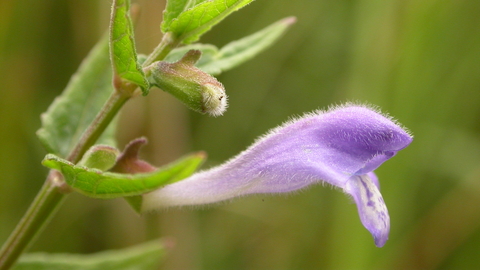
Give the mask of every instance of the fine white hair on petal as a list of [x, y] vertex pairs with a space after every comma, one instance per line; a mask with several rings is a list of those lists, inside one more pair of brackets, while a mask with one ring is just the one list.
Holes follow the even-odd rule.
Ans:
[[389, 120], [404, 130], [409, 136], [413, 138], [413, 136], [411, 132], [390, 115], [384, 112], [382, 112], [378, 106], [360, 102], [358, 101], [350, 101], [342, 104], [338, 104], [330, 105], [327, 110], [318, 109], [314, 111], [305, 113], [303, 115], [291, 116], [288, 120], [284, 122], [280, 125], [267, 131], [264, 135], [257, 137], [251, 147], [271, 136], [278, 133], [279, 131], [292, 124], [300, 120], [305, 119], [318, 117], [324, 114], [351, 107], [358, 107], [367, 109], [377, 113], [382, 116]]
[[381, 110], [380, 106], [364, 102], [358, 101], [350, 101], [340, 104], [333, 104], [328, 107], [327, 111], [325, 111], [326, 113], [337, 110], [349, 107], [360, 107], [368, 109], [373, 111], [389, 120], [404, 130], [409, 136], [413, 138], [413, 135], [411, 131], [403, 125], [395, 118], [388, 113]]

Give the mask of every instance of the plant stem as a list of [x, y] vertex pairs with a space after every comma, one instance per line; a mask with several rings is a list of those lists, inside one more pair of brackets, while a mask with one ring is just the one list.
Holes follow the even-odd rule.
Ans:
[[[16, 262], [18, 258], [48, 221], [58, 207], [69, 190], [66, 190], [62, 175], [58, 171], [51, 170], [46, 181], [27, 211], [0, 251], [0, 270], [7, 270]], [[68, 157], [68, 160], [74, 163], [78, 162], [86, 151], [94, 144], [121, 108], [130, 97], [121, 91], [114, 91], [105, 104], [80, 139]]]
[[70, 154], [66, 159], [73, 163], [77, 163], [81, 158], [86, 151], [96, 142], [103, 132], [108, 126], [120, 109], [131, 96], [127, 96], [120, 91], [113, 91], [113, 92], [107, 101], [102, 109], [90, 125], [83, 134]]
[[51, 171], [45, 183], [41, 189], [25, 214], [0, 251], [0, 270], [7, 270], [13, 265], [21, 254], [29, 245], [38, 233], [44, 226], [53, 214], [63, 200], [66, 194], [59, 192], [60, 187], [54, 183], [59, 180], [55, 177], [62, 177], [57, 171]]
[[165, 33], [160, 43], [159, 44], [149, 56], [146, 60], [142, 65], [145, 67], [151, 64], [156, 61], [160, 61], [164, 59], [172, 49], [173, 49], [179, 45], [180, 41], [179, 39], [174, 38], [172, 33], [168, 32], [166, 33]]

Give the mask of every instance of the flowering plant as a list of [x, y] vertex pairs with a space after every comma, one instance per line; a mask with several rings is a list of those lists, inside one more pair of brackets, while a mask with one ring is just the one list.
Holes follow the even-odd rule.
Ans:
[[146, 96], [155, 87], [171, 94], [193, 111], [213, 116], [221, 116], [227, 108], [227, 93], [222, 83], [213, 77], [250, 59], [273, 44], [296, 20], [292, 17], [283, 19], [253, 34], [230, 43], [219, 49], [215, 45], [194, 43], [205, 33], [227, 16], [248, 4], [254, 0], [168, 0], [161, 28], [164, 38], [148, 56], [137, 54], [130, 0], [114, 0], [112, 4], [109, 31], [90, 52], [63, 92], [42, 115], [42, 126], [37, 134], [48, 153], [41, 164], [51, 169], [44, 185], [0, 252], [0, 270], [10, 269], [14, 265], [23, 269], [53, 268], [61, 265], [69, 269], [84, 269], [93, 265], [102, 269], [126, 269], [132, 264], [138, 269], [152, 269], [162, 247], [159, 243], [149, 243], [137, 249], [117, 252], [114, 256], [84, 257], [52, 256], [47, 258], [30, 255], [24, 255], [16, 265], [17, 260], [68, 194], [77, 192], [90, 197], [103, 199], [124, 198], [138, 212], [173, 206], [208, 204], [250, 194], [291, 192], [316, 183], [327, 183], [342, 189], [355, 200], [362, 223], [372, 234], [378, 247], [383, 246], [388, 238], [390, 223], [388, 212], [379, 190], [379, 183], [373, 171], [385, 161], [410, 144], [412, 136], [391, 119], [366, 106], [350, 104], [308, 114], [272, 130], [246, 150], [222, 165], [203, 171], [195, 172], [207, 156], [202, 152], [195, 153], [158, 168], [138, 158], [139, 148], [147, 141], [143, 138], [134, 140], [121, 152], [115, 147], [115, 117], [126, 102], [141, 95]]

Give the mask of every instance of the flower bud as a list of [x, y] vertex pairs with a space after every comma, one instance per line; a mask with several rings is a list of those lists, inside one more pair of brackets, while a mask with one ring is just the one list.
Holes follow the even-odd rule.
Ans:
[[150, 72], [151, 83], [165, 91], [170, 93], [180, 100], [192, 110], [202, 113], [207, 113], [213, 116], [218, 116], [223, 114], [227, 106], [227, 98], [223, 85], [214, 77], [206, 73], [195, 67], [195, 63], [200, 59], [201, 52], [197, 50], [191, 50], [186, 53], [182, 59], [174, 63], [170, 63], [161, 61], [153, 64], [146, 69]]

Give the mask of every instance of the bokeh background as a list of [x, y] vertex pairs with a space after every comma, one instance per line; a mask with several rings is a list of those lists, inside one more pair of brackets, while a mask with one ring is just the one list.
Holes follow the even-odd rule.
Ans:
[[[382, 249], [376, 248], [370, 235], [362, 226], [352, 201], [337, 190], [321, 185], [294, 194], [282, 196], [253, 196], [210, 207], [173, 209], [141, 217], [135, 214], [123, 200], [96, 200], [74, 194], [69, 197], [32, 247], [31, 251], [87, 253], [130, 246], [152, 238], [164, 237], [174, 244], [163, 264], [163, 269], [480, 269], [480, 84], [480, 1], [474, 0], [298, 0], [258, 0], [227, 19], [202, 38], [201, 42], [222, 45], [256, 31], [281, 18], [293, 15], [298, 18], [297, 24], [271, 49], [245, 64], [220, 76], [228, 92], [230, 105], [226, 115], [216, 118], [191, 113], [169, 95], [159, 90], [129, 102], [122, 112], [118, 137], [120, 146], [138, 136], [146, 135], [151, 142], [142, 154], [155, 165], [162, 165], [192, 151], [205, 150], [210, 156], [205, 168], [220, 163], [244, 149], [258, 136], [292, 116], [347, 101], [358, 101], [377, 105], [411, 130], [415, 136], [413, 144], [377, 170], [392, 222], [390, 239]], [[83, 58], [107, 27], [110, 1], [1, 0], [0, 9], [0, 243], [6, 239], [44, 181], [47, 171], [39, 163], [46, 153], [34, 135], [40, 125], [39, 115], [63, 89]], [[143, 0], [138, 2], [143, 9], [137, 25], [137, 47], [140, 52], [148, 54], [161, 38], [159, 27], [165, 1]]]

